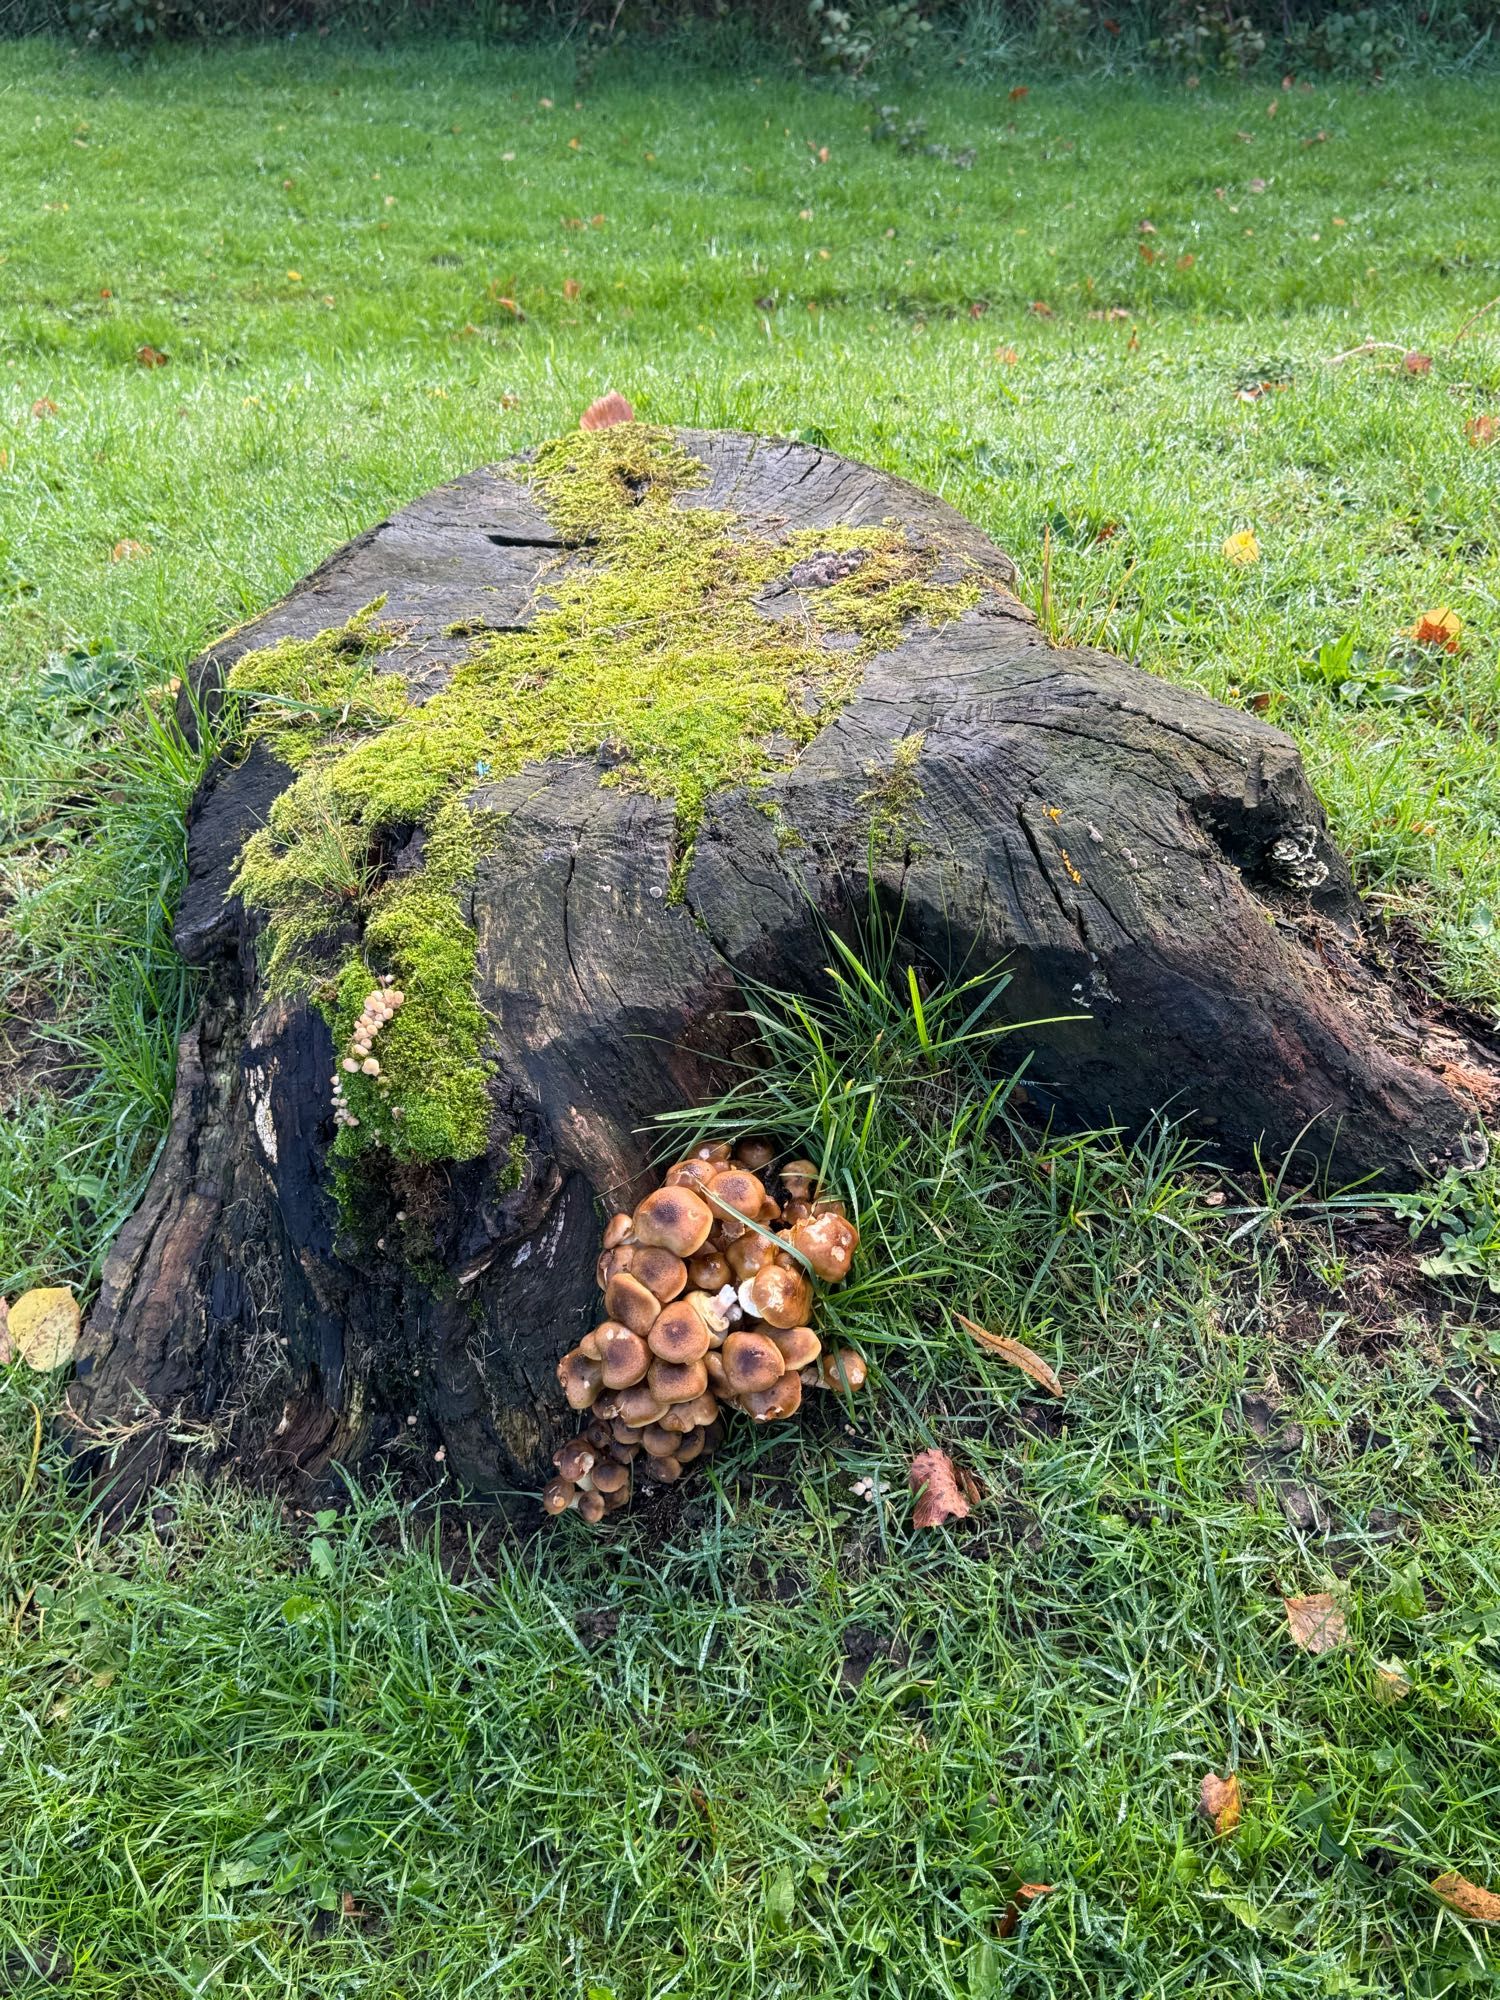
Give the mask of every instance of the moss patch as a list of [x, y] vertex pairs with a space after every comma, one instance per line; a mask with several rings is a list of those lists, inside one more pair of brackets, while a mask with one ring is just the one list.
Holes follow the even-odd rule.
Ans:
[[382, 596], [355, 614], [345, 625], [305, 638], [289, 638], [242, 655], [226, 677], [225, 687], [243, 708], [242, 741], [270, 738], [278, 756], [298, 768], [314, 758], [325, 758], [334, 740], [393, 722], [408, 705], [404, 676], [376, 671], [372, 660], [400, 641], [399, 628], [378, 621], [386, 600]]
[[872, 846], [880, 854], [905, 845], [916, 820], [916, 810], [924, 794], [917, 772], [926, 735], [921, 731], [893, 740], [889, 765], [871, 761], [865, 768], [865, 776], [872, 781], [869, 789], [860, 795], [859, 803], [870, 807], [870, 830]]
[[[599, 782], [675, 799], [678, 842], [674, 889], [684, 883], [705, 802], [715, 792], [760, 781], [795, 756], [858, 687], [867, 661], [913, 621], [946, 622], [978, 599], [979, 581], [934, 582], [939, 552], [910, 546], [898, 525], [799, 531], [779, 540], [748, 532], [732, 513], [675, 505], [705, 475], [669, 433], [632, 424], [556, 440], [537, 451], [532, 476], [551, 520], [584, 553], [556, 565], [531, 626], [521, 632], [480, 632], [443, 689], [419, 706], [407, 706], [404, 686], [370, 669], [369, 654], [393, 642], [370, 611], [340, 631], [245, 657], [243, 683], [276, 696], [277, 747], [294, 740], [301, 774], [245, 849], [237, 887], [268, 919], [270, 984], [334, 996], [334, 1024], [368, 992], [373, 968], [393, 972], [408, 998], [380, 1056], [388, 1088], [374, 1093], [338, 1145], [352, 1153], [376, 1143], [419, 1159], [475, 1157], [486, 1145], [484, 1022], [473, 996], [475, 936], [459, 904], [476, 862], [478, 835], [462, 802], [474, 786], [553, 758], [610, 752]], [[372, 879], [371, 859], [393, 832], [429, 829], [422, 871], [383, 888]], [[362, 950], [347, 946], [350, 919], [363, 923]]]

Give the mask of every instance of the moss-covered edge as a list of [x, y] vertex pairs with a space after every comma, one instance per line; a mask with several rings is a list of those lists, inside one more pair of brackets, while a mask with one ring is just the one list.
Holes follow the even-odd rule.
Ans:
[[[941, 551], [910, 545], [899, 523], [795, 531], [775, 539], [749, 531], [732, 512], [676, 505], [706, 474], [669, 431], [633, 424], [550, 440], [534, 453], [530, 476], [551, 520], [575, 550], [540, 581], [538, 607], [524, 631], [478, 632], [444, 688], [420, 705], [409, 703], [404, 677], [381, 657], [403, 642], [376, 602], [337, 629], [244, 654], [226, 683], [244, 706], [246, 737], [263, 736], [298, 772], [241, 854], [235, 887], [265, 919], [265, 977], [273, 991], [308, 994], [324, 1009], [342, 1053], [373, 981], [384, 974], [405, 992], [405, 1005], [379, 1034], [378, 1073], [340, 1078], [347, 1111], [333, 1150], [345, 1165], [379, 1146], [400, 1160], [471, 1160], [488, 1150], [488, 1026], [474, 993], [477, 939], [465, 907], [481, 855], [503, 835], [499, 821], [481, 825], [468, 803], [476, 787], [551, 758], [609, 752], [600, 781], [676, 800], [675, 892], [682, 890], [706, 800], [720, 790], [757, 785], [796, 755], [858, 689], [867, 661], [914, 621], [947, 622], [978, 599], [978, 576], [936, 582]], [[799, 563], [830, 554], [853, 559], [781, 617], [774, 598]], [[395, 841], [421, 840], [421, 866], [385, 879], [376, 861]]]

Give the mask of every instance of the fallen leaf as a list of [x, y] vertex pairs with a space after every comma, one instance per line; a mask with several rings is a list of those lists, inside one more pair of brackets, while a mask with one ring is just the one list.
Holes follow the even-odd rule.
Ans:
[[1029, 86], [1014, 86], [1008, 93], [1009, 100], [1013, 102], [1021, 101], [1029, 95]]
[[145, 369], [154, 369], [167, 366], [169, 358], [167, 354], [148, 343], [141, 346], [136, 350], [135, 357], [137, 363]]
[[0, 1366], [8, 1365], [14, 1358], [15, 1350], [10, 1338], [8, 1328], [8, 1305], [4, 1298], [0, 1296]]
[[1347, 1632], [1346, 1617], [1329, 1592], [1283, 1598], [1291, 1638], [1300, 1649], [1319, 1656], [1344, 1644]]
[[919, 1495], [913, 1513], [913, 1524], [920, 1528], [936, 1527], [951, 1519], [966, 1518], [970, 1512], [969, 1502], [960, 1488], [952, 1460], [941, 1449], [933, 1448], [916, 1455], [909, 1465], [910, 1490]]
[[33, 419], [39, 420], [55, 416], [58, 411], [58, 407], [54, 401], [48, 397], [42, 397], [35, 400], [32, 406], [31, 413]]
[[1412, 1684], [1401, 1660], [1394, 1658], [1377, 1663], [1372, 1691], [1376, 1699], [1384, 1705], [1392, 1705], [1412, 1692]]
[[1422, 612], [1406, 634], [1418, 644], [1437, 646], [1451, 654], [1456, 654], [1460, 649], [1463, 626], [1461, 618], [1448, 607]]
[[66, 1287], [44, 1287], [27, 1291], [8, 1309], [8, 1338], [15, 1352], [36, 1372], [49, 1372], [67, 1365], [73, 1357], [80, 1328], [80, 1309], [70, 1289]]
[[1237, 1776], [1232, 1773], [1224, 1779], [1211, 1772], [1201, 1780], [1198, 1813], [1212, 1825], [1216, 1834], [1222, 1836], [1232, 1832], [1238, 1826], [1241, 1816], [1241, 1795]]
[[602, 429], [621, 423], [634, 422], [635, 415], [632, 405], [618, 392], [610, 391], [594, 401], [583, 414], [580, 420], [580, 429], [587, 431]]
[[1158, 254], [1152, 246], [1143, 242], [1138, 245], [1138, 253], [1142, 260], [1149, 265], [1154, 265], [1158, 258]]
[[1019, 359], [1018, 352], [1013, 346], [1002, 346], [994, 349], [994, 358], [1008, 366], [1013, 366], [1017, 364]]
[[1192, 268], [1195, 263], [1195, 257], [1193, 253], [1183, 253], [1176, 259], [1176, 266], [1180, 271]]
[[565, 280], [562, 288], [565, 299], [572, 301], [577, 298], [581, 290], [580, 282], [574, 278], [570, 277]]
[[1054, 1396], [1061, 1398], [1064, 1392], [1060, 1381], [1053, 1369], [1044, 1359], [1022, 1343], [1010, 1337], [993, 1333], [956, 1311], [953, 1315], [980, 1345], [1014, 1365]]
[[150, 546], [132, 538], [126, 538], [116, 542], [111, 551], [111, 560], [117, 562], [136, 559], [147, 556], [151, 553]]
[[1460, 1874], [1450, 1871], [1434, 1879], [1430, 1886], [1434, 1894], [1452, 1909], [1471, 1920], [1483, 1923], [1500, 1923], [1500, 1896], [1472, 1882]]
[[1407, 373], [1418, 376], [1424, 376], [1431, 372], [1431, 357], [1424, 353], [1411, 349], [1403, 355], [1403, 367]]
[[1002, 1939], [1010, 1936], [1016, 1928], [1024, 1907], [1041, 1896], [1051, 1893], [1053, 1885], [1046, 1883], [1023, 1883], [1016, 1890], [996, 1928], [996, 1935]]
[[1046, 302], [1038, 300], [1031, 303], [1028, 309], [1033, 315], [1044, 318], [1051, 318], [1055, 316], [1052, 308]]
[[1500, 428], [1495, 417], [1488, 414], [1479, 414], [1472, 419], [1465, 425], [1465, 434], [1469, 443], [1476, 448], [1484, 448], [1491, 444], [1500, 432]]
[[1245, 529], [1228, 536], [1222, 546], [1222, 554], [1231, 562], [1240, 566], [1247, 566], [1259, 561], [1261, 554], [1259, 542], [1253, 530]]
[[1143, 218], [1137, 223], [1138, 232], [1143, 235], [1157, 233], [1156, 226], [1148, 219]]

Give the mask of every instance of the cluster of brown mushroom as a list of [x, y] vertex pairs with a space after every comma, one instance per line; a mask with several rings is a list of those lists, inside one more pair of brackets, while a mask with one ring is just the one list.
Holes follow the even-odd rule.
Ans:
[[[343, 1057], [331, 1078], [334, 1120], [340, 1128], [357, 1128], [361, 1120], [349, 1109], [345, 1094], [345, 1077], [361, 1074], [376, 1080], [376, 1087], [384, 1094], [390, 1086], [373, 1051], [375, 1037], [404, 1004], [405, 994], [395, 987], [392, 975], [381, 975], [376, 988], [366, 995], [360, 1016], [353, 1029]], [[394, 1118], [402, 1115], [399, 1106], [391, 1112]]]
[[853, 1350], [826, 1352], [812, 1326], [814, 1277], [830, 1285], [846, 1278], [860, 1236], [839, 1201], [818, 1193], [818, 1168], [808, 1159], [791, 1160], [778, 1171], [779, 1199], [765, 1185], [776, 1150], [768, 1141], [747, 1138], [737, 1145], [706, 1144], [668, 1170], [662, 1186], [607, 1225], [596, 1270], [607, 1316], [559, 1363], [558, 1376], [571, 1409], [588, 1413], [587, 1428], [553, 1456], [558, 1476], [543, 1489], [542, 1506], [551, 1515], [573, 1509], [592, 1524], [629, 1501], [635, 1467], [656, 1480], [673, 1481], [722, 1438], [724, 1406], [764, 1424], [793, 1416], [807, 1387], [855, 1390], [865, 1382], [865, 1361]]

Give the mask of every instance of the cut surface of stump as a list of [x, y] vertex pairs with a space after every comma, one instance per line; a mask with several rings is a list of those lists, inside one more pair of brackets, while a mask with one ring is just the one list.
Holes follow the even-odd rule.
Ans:
[[870, 886], [938, 973], [1005, 966], [1004, 1015], [1034, 1025], [1004, 1044], [1040, 1113], [1071, 1125], [1139, 1127], [1163, 1110], [1227, 1159], [1300, 1150], [1347, 1181], [1473, 1157], [1474, 1105], [1460, 1083], [1494, 1084], [1483, 1052], [1434, 1040], [1377, 971], [1354, 890], [1291, 741], [1277, 730], [1092, 650], [1053, 647], [1015, 596], [1011, 562], [949, 506], [901, 480], [802, 444], [627, 424], [547, 444], [527, 462], [481, 469], [418, 500], [338, 552], [278, 606], [215, 645], [196, 683], [237, 715], [235, 752], [215, 766], [193, 806], [178, 944], [208, 976], [202, 1015], [183, 1039], [171, 1134], [145, 1200], [111, 1253], [71, 1394], [73, 1442], [126, 1498], [167, 1465], [173, 1426], [215, 1425], [245, 1460], [317, 1471], [413, 1433], [473, 1488], [536, 1486], [569, 1423], [553, 1370], [598, 1314], [593, 1255], [601, 1219], [646, 1191], [652, 1116], [716, 1094], [742, 1034], [743, 980], [806, 989], [828, 956], [820, 924], [846, 929]]

